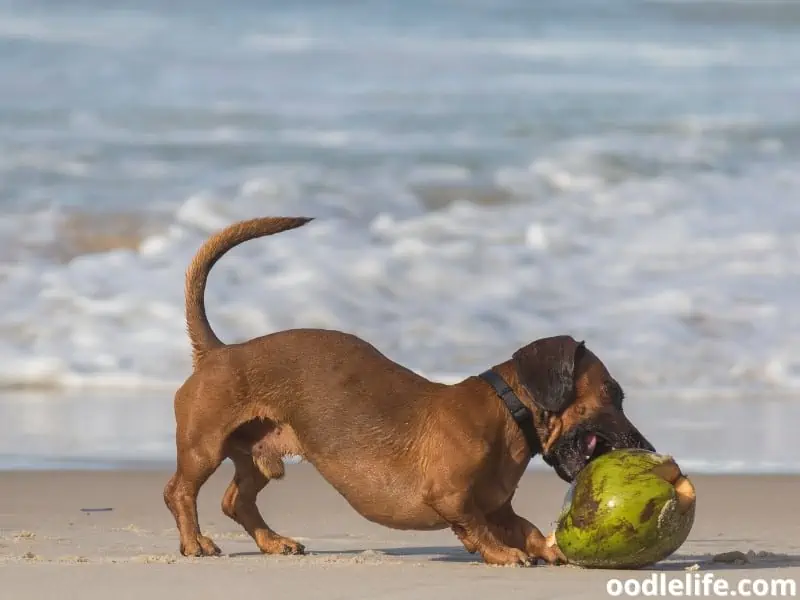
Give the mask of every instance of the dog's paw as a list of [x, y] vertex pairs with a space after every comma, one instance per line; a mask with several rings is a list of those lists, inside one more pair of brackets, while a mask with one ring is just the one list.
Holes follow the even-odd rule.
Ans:
[[288, 543], [284, 542], [281, 553], [285, 555], [301, 555], [305, 554], [305, 547], [301, 544], [290, 539]]
[[522, 566], [526, 567], [532, 564], [531, 557], [520, 549], [507, 547], [493, 549], [484, 551], [482, 554], [484, 560], [487, 564], [499, 566]]
[[275, 535], [270, 536], [264, 535], [258, 537], [256, 541], [259, 548], [263, 553], [268, 554], [293, 555], [301, 555], [305, 554], [305, 547], [300, 543], [292, 539], [283, 536]]
[[551, 565], [560, 565], [567, 564], [568, 561], [560, 549], [554, 541], [551, 542], [548, 536], [548, 544], [536, 550], [532, 554], [533, 557], [541, 560], [545, 563]]
[[202, 549], [204, 556], [217, 556], [221, 554], [221, 550], [210, 538], [206, 536], [201, 535], [197, 537]]
[[221, 550], [219, 548], [208, 536], [198, 535], [196, 538], [180, 545], [180, 552], [183, 556], [192, 557], [213, 556], [217, 556], [221, 554]]
[[281, 546], [281, 554], [286, 555], [301, 555], [305, 554], [305, 549], [304, 545], [292, 539], [288, 538], [283, 538], [278, 542]]

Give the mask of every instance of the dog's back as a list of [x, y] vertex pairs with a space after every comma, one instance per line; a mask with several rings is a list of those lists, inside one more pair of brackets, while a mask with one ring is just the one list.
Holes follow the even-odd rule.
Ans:
[[[225, 404], [235, 403], [255, 417], [267, 418], [277, 423], [291, 422], [310, 452], [315, 452], [313, 446], [324, 445], [319, 451], [329, 454], [352, 444], [363, 444], [369, 431], [360, 431], [359, 423], [368, 421], [373, 431], [383, 416], [391, 415], [393, 423], [399, 419], [411, 426], [424, 415], [426, 398], [442, 387], [388, 358], [373, 345], [354, 335], [330, 329], [291, 329], [262, 336], [243, 342], [220, 346], [205, 353], [196, 366], [197, 377], [190, 377], [184, 385], [193, 385], [193, 379], [202, 380], [207, 386], [209, 377], [226, 379], [215, 383], [215, 389], [226, 392]], [[331, 423], [348, 423], [347, 431], [330, 431]], [[414, 389], [421, 393], [410, 397], [404, 390]], [[326, 413], [337, 412], [336, 419], [327, 419]]]

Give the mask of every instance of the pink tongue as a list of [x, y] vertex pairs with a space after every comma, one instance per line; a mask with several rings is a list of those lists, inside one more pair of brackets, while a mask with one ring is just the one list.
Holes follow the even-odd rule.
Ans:
[[586, 453], [590, 458], [593, 454], [596, 446], [597, 440], [596, 434], [587, 434], [585, 441], [586, 445]]

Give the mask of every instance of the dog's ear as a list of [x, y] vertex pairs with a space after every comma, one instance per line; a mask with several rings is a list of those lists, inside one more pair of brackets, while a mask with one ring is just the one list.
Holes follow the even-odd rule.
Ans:
[[539, 407], [549, 412], [559, 413], [569, 406], [575, 399], [575, 365], [584, 349], [584, 342], [579, 342], [570, 336], [564, 335], [537, 340], [514, 353], [513, 360], [520, 382], [530, 394], [534, 403]]

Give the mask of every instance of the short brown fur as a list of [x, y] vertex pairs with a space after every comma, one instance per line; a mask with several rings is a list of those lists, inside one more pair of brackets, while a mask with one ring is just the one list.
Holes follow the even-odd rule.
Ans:
[[[310, 218], [259, 218], [235, 224], [211, 236], [198, 251], [186, 274], [186, 318], [193, 355], [193, 371], [175, 395], [177, 470], [164, 489], [164, 498], [178, 525], [181, 553], [195, 556], [219, 554], [219, 548], [200, 531], [196, 501], [199, 489], [226, 457], [232, 460], [236, 472], [222, 500], [222, 512], [241, 525], [264, 553], [303, 553], [303, 545], [270, 529], [256, 506], [256, 496], [270, 480], [284, 477], [284, 456], [300, 456], [309, 462], [365, 518], [388, 527], [419, 530], [452, 529], [469, 552], [478, 552], [486, 563], [502, 565], [528, 564], [537, 558], [553, 564], [564, 560], [557, 547], [547, 545], [541, 531], [514, 511], [511, 505], [517, 484], [534, 452], [493, 389], [478, 377], [469, 377], [453, 386], [433, 382], [390, 360], [370, 344], [348, 333], [319, 329], [297, 329], [277, 332], [237, 344], [223, 345], [208, 323], [203, 298], [209, 270], [224, 253], [244, 241], [300, 227]], [[560, 414], [549, 414], [536, 408], [511, 359], [494, 367], [535, 415], [536, 431], [546, 452], [565, 433], [594, 414], [610, 408], [602, 387], [611, 377], [600, 360], [587, 350], [575, 368], [575, 401]]]

